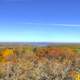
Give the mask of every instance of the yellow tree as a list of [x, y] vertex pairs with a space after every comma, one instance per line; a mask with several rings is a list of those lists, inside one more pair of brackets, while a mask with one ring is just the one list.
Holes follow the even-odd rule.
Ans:
[[12, 61], [13, 60], [15, 55], [12, 49], [5, 48], [7, 49], [3, 49], [2, 52], [2, 57], [3, 57], [5, 61]]

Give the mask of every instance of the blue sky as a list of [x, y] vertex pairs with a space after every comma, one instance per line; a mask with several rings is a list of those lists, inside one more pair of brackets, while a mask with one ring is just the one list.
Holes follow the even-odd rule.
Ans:
[[80, 42], [80, 0], [0, 0], [0, 42], [25, 42], [23, 41], [28, 42]]

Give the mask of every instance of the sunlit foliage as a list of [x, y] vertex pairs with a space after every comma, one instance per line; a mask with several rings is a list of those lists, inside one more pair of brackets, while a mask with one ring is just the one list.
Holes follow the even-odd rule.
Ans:
[[20, 46], [22, 45], [18, 46], [17, 46], [9, 48], [4, 48], [0, 49], [0, 80], [79, 80], [80, 78], [80, 49], [79, 47], [67, 46], [51, 46], [53, 45], [45, 46], [33, 46], [29, 45], [23, 46], [24, 45]]

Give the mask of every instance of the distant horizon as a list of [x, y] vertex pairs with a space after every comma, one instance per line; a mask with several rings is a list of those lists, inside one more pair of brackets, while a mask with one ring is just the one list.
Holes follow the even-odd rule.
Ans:
[[23, 41], [15, 41], [17, 42], [13, 41], [11, 41], [7, 42], [9, 41], [5, 42], [7, 41], [3, 42], [0, 41], [0, 43], [42, 43], [40, 44], [45, 43], [50, 43], [57, 44], [55, 43], [60, 44], [65, 44], [63, 43], [68, 44], [68, 43], [71, 44], [69, 43], [74, 44], [80, 43], [80, 42], [45, 42], [47, 41], [43, 42], [35, 42]]

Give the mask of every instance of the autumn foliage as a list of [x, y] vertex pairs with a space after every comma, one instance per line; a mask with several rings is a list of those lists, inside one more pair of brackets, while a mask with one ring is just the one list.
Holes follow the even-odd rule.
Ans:
[[[34, 73], [40, 76], [39, 72], [40, 70], [39, 69], [42, 69], [42, 70], [41, 71], [43, 72], [47, 67], [47, 70], [49, 69], [49, 71], [45, 71], [47, 72], [45, 73], [48, 74], [50, 72], [50, 74], [54, 74], [54, 76], [57, 76], [58, 74], [62, 74], [62, 78], [64, 78], [66, 80], [64, 74], [68, 77], [75, 78], [75, 79], [78, 77], [74, 77], [78, 72], [78, 76], [80, 72], [78, 71], [80, 71], [79, 66], [80, 68], [80, 49], [79, 47], [71, 46], [72, 47], [68, 46], [31, 46], [27, 45], [29, 46], [19, 46], [15, 47], [17, 46], [10, 48], [2, 48], [0, 51], [0, 63], [6, 64], [4, 63], [7, 63], [7, 65], [10, 61], [10, 64], [15, 63], [15, 65], [17, 65], [21, 66], [21, 70], [28, 71], [26, 74], [28, 75], [28, 72], [31, 70], [35, 70], [36, 72]], [[38, 80], [36, 77], [35, 80]], [[19, 73], [18, 71], [17, 74]], [[42, 80], [41, 78], [40, 80]], [[62, 80], [61, 78], [60, 80]], [[43, 69], [42, 68], [43, 68], [45, 69]]]

